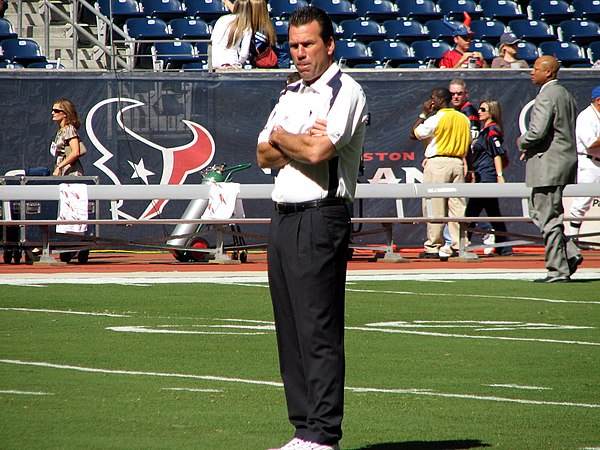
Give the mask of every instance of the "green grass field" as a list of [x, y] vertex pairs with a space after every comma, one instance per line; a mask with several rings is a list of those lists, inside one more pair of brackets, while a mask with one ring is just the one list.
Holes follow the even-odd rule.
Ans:
[[[270, 300], [266, 283], [197, 284], [119, 285], [115, 284], [77, 285], [1, 286], [0, 315], [0, 449], [263, 449], [282, 445], [292, 437], [279, 376]], [[546, 286], [512, 280], [462, 280], [454, 282], [392, 281], [361, 281], [348, 283], [346, 318], [347, 388], [342, 449], [569, 449], [600, 448], [600, 281]]]

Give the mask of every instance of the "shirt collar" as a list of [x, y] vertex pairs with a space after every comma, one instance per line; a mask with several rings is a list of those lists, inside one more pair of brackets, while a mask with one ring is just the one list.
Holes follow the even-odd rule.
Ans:
[[340, 70], [339, 66], [335, 62], [330, 65], [326, 71], [319, 77], [317, 81], [316, 81], [310, 85], [306, 85], [305, 81], [302, 82], [303, 89], [312, 89], [318, 93], [320, 93], [324, 90], [322, 89], [327, 87], [330, 81]]
[[559, 81], [556, 79], [555, 79], [548, 81], [548, 82], [541, 86], [540, 91], [541, 92], [548, 86], [552, 84], [555, 84]]

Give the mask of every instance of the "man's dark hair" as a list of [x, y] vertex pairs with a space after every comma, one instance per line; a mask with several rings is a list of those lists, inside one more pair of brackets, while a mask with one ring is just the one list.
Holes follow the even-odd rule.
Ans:
[[449, 105], [451, 101], [452, 97], [452, 95], [448, 89], [444, 87], [439, 87], [432, 90], [432, 95], [443, 100], [446, 105]]
[[320, 29], [320, 35], [324, 43], [327, 43], [334, 38], [334, 31], [332, 22], [326, 12], [319, 8], [310, 6], [295, 9], [289, 17], [289, 27], [295, 26], [296, 27], [309, 24], [314, 21], [318, 22]]

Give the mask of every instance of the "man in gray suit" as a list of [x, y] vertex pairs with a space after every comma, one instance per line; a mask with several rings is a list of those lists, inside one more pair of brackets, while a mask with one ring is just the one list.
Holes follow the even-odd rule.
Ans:
[[532, 109], [528, 129], [517, 141], [522, 154], [520, 158], [526, 160], [526, 185], [532, 188], [529, 206], [533, 221], [542, 230], [545, 246], [545, 257], [547, 272], [547, 278], [533, 280], [542, 283], [570, 282], [573, 274], [583, 259], [576, 245], [565, 237], [564, 231], [562, 195], [565, 185], [576, 183], [577, 158], [574, 132], [577, 108], [573, 97], [565, 88], [558, 84], [557, 77], [560, 63], [552, 56], [542, 56], [536, 60], [531, 73], [532, 82], [541, 87]]

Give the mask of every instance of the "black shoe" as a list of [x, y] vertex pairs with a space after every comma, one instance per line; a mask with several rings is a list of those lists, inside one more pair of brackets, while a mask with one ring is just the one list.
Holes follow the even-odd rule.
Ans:
[[420, 253], [418, 257], [420, 259], [438, 259], [438, 257], [439, 257], [437, 253], [427, 252], [428, 251], [424, 251]]
[[570, 275], [573, 275], [577, 270], [578, 266], [582, 263], [584, 258], [580, 255], [575, 256], [568, 259], [568, 263]]
[[547, 276], [546, 278], [533, 280], [533, 282], [538, 283], [566, 283], [571, 282], [571, 280], [569, 276]]

